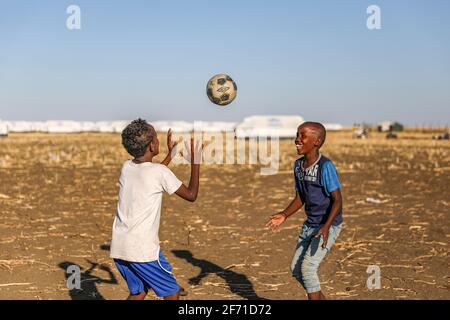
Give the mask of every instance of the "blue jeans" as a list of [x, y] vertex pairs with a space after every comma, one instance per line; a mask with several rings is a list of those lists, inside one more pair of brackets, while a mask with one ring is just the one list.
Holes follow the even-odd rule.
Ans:
[[300, 233], [293, 259], [291, 265], [292, 274], [300, 283], [305, 289], [309, 293], [321, 291], [320, 283], [317, 272], [320, 264], [332, 247], [342, 228], [342, 224], [335, 226], [331, 226], [329, 230], [329, 234], [326, 248], [322, 248], [323, 241], [323, 237], [318, 238], [314, 237], [322, 226], [316, 227], [310, 227], [304, 224]]

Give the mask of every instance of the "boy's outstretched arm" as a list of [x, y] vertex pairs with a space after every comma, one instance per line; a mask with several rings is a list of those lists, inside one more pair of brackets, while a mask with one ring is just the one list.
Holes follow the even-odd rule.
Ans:
[[203, 147], [198, 144], [194, 147], [194, 142], [191, 138], [190, 154], [186, 157], [191, 163], [191, 175], [189, 185], [187, 188], [183, 183], [180, 187], [175, 193], [182, 198], [193, 203], [196, 199], [198, 194], [199, 186], [199, 173], [201, 158]]
[[172, 155], [173, 156], [175, 152], [173, 152], [173, 151], [178, 143], [179, 142], [173, 142], [172, 139], [172, 131], [173, 130], [169, 129], [167, 135], [167, 141], [168, 153], [164, 160], [160, 163], [166, 166], [168, 166], [172, 159]]
[[342, 210], [342, 197], [340, 189], [336, 189], [335, 191], [331, 192], [332, 203], [332, 207], [330, 211], [329, 216], [326, 222], [318, 232], [315, 237], [318, 237], [323, 236], [323, 241], [322, 248], [325, 248], [327, 244], [329, 232], [329, 230], [333, 222], [336, 217]]
[[290, 216], [299, 210], [303, 205], [303, 203], [300, 196], [299, 195], [297, 191], [295, 197], [287, 207], [286, 209], [281, 212], [275, 214], [270, 217], [268, 222], [266, 223], [266, 227], [271, 228], [269, 229], [274, 230], [280, 225]]

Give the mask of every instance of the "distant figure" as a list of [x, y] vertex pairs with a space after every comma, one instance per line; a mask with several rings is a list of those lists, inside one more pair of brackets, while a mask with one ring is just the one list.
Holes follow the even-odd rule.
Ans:
[[203, 146], [194, 146], [193, 139], [185, 157], [191, 164], [191, 175], [188, 188], [183, 184], [167, 166], [171, 160], [175, 150], [176, 143], [172, 142], [170, 129], [167, 135], [168, 154], [161, 164], [153, 162], [153, 158], [159, 154], [159, 141], [155, 129], [144, 120], [140, 119], [131, 122], [122, 132], [122, 143], [127, 152], [135, 159], [125, 161], [122, 168], [119, 183], [120, 188], [119, 195], [118, 207], [112, 230], [112, 237], [110, 253], [120, 273], [127, 283], [130, 292], [128, 300], [143, 300], [146, 296], [149, 289], [153, 290], [158, 297], [162, 297], [167, 300], [178, 300], [182, 289], [178, 284], [172, 272], [172, 268], [160, 248], [159, 237], [159, 232], [162, 198], [162, 193], [166, 192], [170, 195], [174, 193], [186, 200], [193, 202], [197, 199], [199, 184], [199, 172], [200, 162]]
[[355, 129], [354, 128], [353, 137], [355, 139], [367, 139], [369, 136], [369, 131], [366, 127], [362, 126], [360, 126]]
[[341, 186], [337, 172], [333, 162], [321, 154], [320, 149], [326, 140], [326, 130], [322, 124], [314, 122], [306, 122], [298, 127], [297, 136], [295, 140], [297, 152], [301, 157], [296, 160], [294, 164], [295, 188], [295, 196], [286, 209], [271, 216], [266, 226], [273, 230], [285, 222], [287, 218], [299, 210], [304, 204], [307, 218], [300, 233], [291, 266], [291, 270], [293, 275], [305, 289], [310, 300], [324, 300], [325, 297], [321, 290], [321, 286], [317, 272], [320, 265], [341, 232], [342, 226], [342, 205]]
[[396, 139], [398, 138], [397, 134], [396, 134], [393, 132], [389, 132], [386, 136], [387, 139]]
[[443, 133], [438, 135], [433, 136], [433, 139], [438, 140], [449, 140], [450, 138], [450, 134], [449, 132], [445, 132], [447, 133]]
[[177, 257], [184, 259], [192, 265], [201, 269], [197, 276], [189, 279], [189, 284], [194, 285], [199, 285], [202, 279], [211, 274], [215, 274], [225, 280], [230, 288], [231, 292], [240, 296], [245, 299], [252, 300], [266, 300], [258, 296], [253, 289], [253, 285], [244, 274], [237, 273], [228, 269], [225, 269], [209, 261], [201, 259], [194, 258], [191, 252], [186, 250], [172, 250], [172, 253]]
[[[98, 264], [90, 261], [91, 260], [86, 260], [91, 266], [90, 268], [80, 274], [81, 282], [81, 289], [69, 289], [69, 293], [72, 300], [105, 300], [103, 296], [99, 292], [97, 288], [97, 284], [101, 283], [112, 284], [118, 284], [117, 279], [108, 266], [102, 265], [99, 266], [99, 269], [104, 271], [108, 273], [110, 278], [109, 280], [100, 278], [100, 277], [92, 275], [92, 271], [97, 268]], [[59, 264], [58, 266], [65, 271], [66, 280], [72, 275], [67, 273], [68, 268], [73, 265], [78, 266], [80, 270], [83, 270], [83, 267], [71, 262], [66, 261]]]

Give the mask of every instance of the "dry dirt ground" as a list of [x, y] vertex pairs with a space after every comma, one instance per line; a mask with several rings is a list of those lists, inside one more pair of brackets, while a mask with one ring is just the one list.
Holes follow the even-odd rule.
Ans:
[[[118, 177], [122, 162], [129, 158], [122, 148], [119, 134], [85, 134], [63, 135], [37, 134], [14, 134], [0, 140], [0, 299], [124, 299], [127, 295], [126, 285], [108, 256], [111, 228], [117, 203]], [[349, 132], [330, 133], [322, 152], [336, 163], [343, 185], [345, 226], [337, 242], [321, 267], [320, 276], [324, 293], [331, 299], [450, 299], [449, 245], [450, 237], [450, 143], [446, 141], [432, 141], [429, 134], [400, 134], [398, 140], [386, 140], [383, 135], [374, 135], [370, 140], [353, 140]], [[259, 165], [206, 165], [201, 168], [200, 198], [193, 204], [185, 202], [175, 196], [164, 196], [160, 235], [162, 248], [174, 268], [175, 276], [189, 294], [183, 299], [305, 299], [304, 291], [289, 273], [289, 265], [304, 216], [302, 211], [293, 216], [274, 234], [263, 227], [269, 215], [283, 209], [293, 195], [293, 180], [292, 165], [297, 155], [292, 141], [280, 141], [280, 169], [277, 175], [261, 176]], [[69, 290], [66, 285], [66, 267], [77, 264], [82, 270], [82, 290]], [[369, 265], [378, 265], [381, 272], [381, 289], [369, 290], [366, 285]], [[188, 165], [170, 165], [174, 172], [187, 183], [189, 173]], [[164, 146], [163, 134], [159, 139]], [[379, 200], [376, 204], [368, 198]], [[151, 293], [148, 299], [156, 299]]]

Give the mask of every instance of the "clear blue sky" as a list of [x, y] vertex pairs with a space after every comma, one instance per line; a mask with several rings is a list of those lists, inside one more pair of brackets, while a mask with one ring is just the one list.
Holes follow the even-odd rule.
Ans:
[[[408, 124], [446, 125], [450, 123], [450, 1], [446, 0], [370, 0], [261, 1], [251, 0], [206, 1], [202, 0], [159, 1], [45, 0], [0, 0], [0, 119], [45, 120], [51, 119], [102, 120], [131, 119], [139, 116], [152, 120], [209, 120], [238, 121], [251, 114], [298, 114], [307, 119], [348, 124], [364, 121], [373, 123], [384, 120], [398, 120]], [[227, 73], [233, 77], [239, 87], [237, 100], [224, 109], [211, 104], [204, 93], [207, 80], [216, 73]], [[66, 7], [74, 3], [81, 7], [82, 30], [72, 32], [66, 28]], [[366, 9], [371, 3], [381, 7], [382, 30], [371, 31], [366, 28]]]

